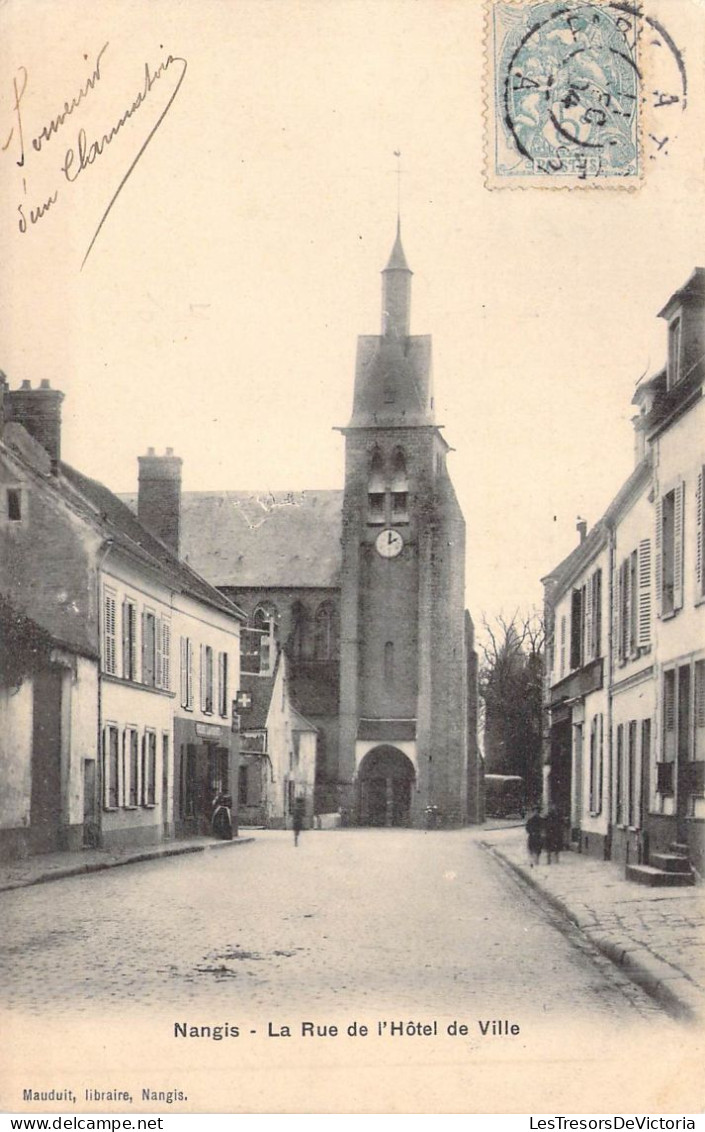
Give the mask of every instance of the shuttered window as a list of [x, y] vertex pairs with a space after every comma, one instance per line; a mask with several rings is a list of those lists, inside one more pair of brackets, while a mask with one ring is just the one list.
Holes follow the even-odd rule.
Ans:
[[155, 680], [156, 686], [165, 690], [170, 690], [171, 676], [171, 625], [167, 619], [161, 618], [155, 624]]
[[213, 713], [213, 651], [211, 647], [200, 645], [201, 671], [201, 710], [205, 713]]
[[652, 591], [652, 583], [651, 579], [652, 567], [651, 539], [644, 539], [639, 543], [638, 556], [638, 631], [637, 642], [639, 648], [647, 649], [651, 647]]
[[616, 731], [616, 772], [615, 795], [615, 822], [621, 825], [624, 821], [624, 789], [625, 785], [624, 778], [624, 724], [618, 724]]
[[125, 679], [133, 681], [137, 679], [137, 606], [131, 599], [124, 599], [122, 606], [122, 635], [123, 657], [123, 669], [122, 674]]
[[156, 792], [156, 758], [157, 740], [156, 731], [146, 730], [143, 736], [142, 743], [141, 776], [142, 806], [151, 806], [155, 804]]
[[221, 717], [227, 717], [228, 713], [228, 655], [225, 651], [218, 654], [218, 710]]
[[181, 653], [180, 657], [181, 665], [180, 677], [181, 693], [181, 706], [190, 709], [193, 707], [193, 648], [191, 640], [185, 637], [181, 637]]
[[156, 619], [154, 613], [146, 610], [142, 616], [142, 683], [149, 686], [154, 686], [156, 679]]
[[582, 663], [583, 614], [584, 604], [584, 590], [577, 589], [572, 591], [571, 604], [571, 631], [570, 654], [570, 669], [578, 669]]
[[116, 620], [116, 599], [115, 594], [105, 590], [103, 605], [103, 666], [106, 673], [115, 675], [117, 671]]
[[664, 672], [663, 685], [663, 759], [668, 762], [673, 761], [676, 753], [676, 720], [675, 716], [676, 702], [676, 674], [674, 669]]
[[681, 608], [683, 604], [684, 528], [684, 509], [685, 485], [682, 480], [676, 486], [662, 497], [657, 508], [657, 591], [661, 616], [669, 616]]
[[104, 729], [103, 736], [103, 772], [104, 806], [110, 809], [116, 809], [120, 803], [120, 780], [119, 737], [118, 728], [111, 724], [107, 724]]
[[125, 806], [136, 807], [139, 803], [139, 743], [138, 734], [135, 729], [129, 728], [125, 730], [123, 741], [124, 745], [125, 783]]
[[601, 713], [593, 717], [590, 728], [590, 811], [592, 815], [600, 814], [602, 807], [603, 779], [603, 756], [604, 722], [603, 716]]

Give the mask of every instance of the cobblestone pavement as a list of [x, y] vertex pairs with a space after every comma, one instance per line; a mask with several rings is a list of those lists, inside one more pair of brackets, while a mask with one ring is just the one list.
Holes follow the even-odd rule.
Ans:
[[479, 836], [484, 844], [503, 859], [557, 908], [562, 910], [600, 950], [642, 986], [648, 989], [676, 1014], [705, 1017], [705, 891], [703, 887], [649, 888], [626, 880], [622, 866], [574, 853], [562, 853], [558, 864], [530, 866], [526, 849], [526, 836], [522, 827], [484, 831]]
[[[297, 850], [289, 833], [257, 831], [254, 842], [229, 851], [170, 857], [1, 893], [0, 1005], [27, 1014], [93, 1013], [132, 1004], [153, 1008], [168, 1004], [173, 1013], [212, 1010], [222, 1020], [234, 1014], [275, 1017], [284, 1002], [292, 1015], [334, 1003], [339, 1010], [381, 1010], [388, 1005], [410, 1017], [446, 1015], [515, 1019], [572, 1017], [631, 1023], [658, 1019], [670, 1026], [658, 1005], [551, 909], [546, 910], [512, 873], [481, 848], [478, 831], [349, 830], [305, 833]], [[691, 922], [674, 895], [667, 897], [683, 922]], [[642, 908], [644, 931], [651, 930], [647, 897]], [[481, 836], [505, 838], [504, 852], [516, 832]]]
[[247, 831], [230, 842], [205, 836], [188, 840], [170, 841], [141, 848], [132, 847], [112, 850], [98, 849], [85, 849], [78, 852], [57, 852], [29, 856], [7, 862], [0, 862], [0, 892], [65, 878], [71, 876], [90, 873], [143, 861], [238, 846], [251, 839], [251, 832]]

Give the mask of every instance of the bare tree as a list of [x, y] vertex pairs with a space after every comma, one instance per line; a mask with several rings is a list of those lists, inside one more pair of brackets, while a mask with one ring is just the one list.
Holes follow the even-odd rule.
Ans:
[[488, 773], [519, 775], [524, 779], [527, 803], [541, 795], [541, 753], [543, 656], [545, 641], [545, 628], [542, 615], [536, 609], [525, 612], [517, 610], [510, 616], [500, 613], [491, 620], [483, 614], [482, 629], [478, 643], [480, 655], [479, 686], [481, 713], [484, 732], [485, 766]]

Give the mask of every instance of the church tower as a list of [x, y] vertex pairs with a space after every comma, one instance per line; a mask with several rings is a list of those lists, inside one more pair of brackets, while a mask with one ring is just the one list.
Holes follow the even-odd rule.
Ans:
[[475, 686], [468, 687], [472, 646], [464, 609], [465, 524], [445, 465], [448, 446], [435, 422], [430, 337], [410, 335], [411, 271], [404, 255], [399, 222], [394, 246], [382, 276], [382, 333], [358, 338], [352, 418], [345, 429], [346, 459], [342, 538], [339, 779], [344, 820], [359, 825], [457, 825], [476, 818], [477, 760], [473, 730]]

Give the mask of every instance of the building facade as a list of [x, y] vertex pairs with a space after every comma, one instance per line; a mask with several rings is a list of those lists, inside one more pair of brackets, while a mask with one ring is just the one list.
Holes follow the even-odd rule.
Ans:
[[705, 865], [705, 636], [704, 529], [705, 405], [702, 398], [705, 369], [705, 271], [698, 269], [660, 312], [668, 324], [668, 362], [662, 370], [638, 386], [635, 396], [635, 469], [602, 517], [572, 554], [544, 578], [547, 626], [550, 639], [546, 679], [545, 795], [562, 814], [574, 844], [583, 851], [625, 863], [632, 878], [655, 884], [687, 859], [700, 872]]
[[237, 778], [237, 742], [231, 727], [231, 690], [239, 685], [241, 611], [181, 562], [166, 542], [152, 535], [111, 491], [65, 464], [60, 457], [62, 395], [45, 384], [11, 391], [2, 379], [3, 428], [0, 443], [0, 603], [5, 638], [15, 642], [0, 675], [0, 794], [0, 850], [7, 855], [90, 846], [118, 847], [156, 843], [171, 836], [207, 832], [214, 793], [234, 788]]

